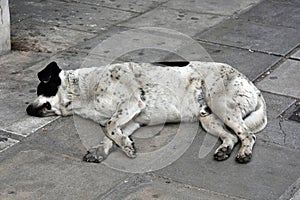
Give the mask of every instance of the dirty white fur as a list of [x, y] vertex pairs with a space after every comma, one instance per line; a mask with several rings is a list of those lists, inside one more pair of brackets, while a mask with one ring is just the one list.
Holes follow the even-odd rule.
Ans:
[[[64, 116], [76, 114], [94, 121], [105, 127], [106, 137], [103, 144], [105, 157], [115, 142], [129, 157], [135, 157], [135, 151], [132, 140], [128, 137], [142, 125], [154, 125], [169, 122], [190, 122], [199, 120], [206, 131], [219, 137], [223, 142], [215, 153], [215, 159], [222, 160], [228, 158], [235, 144], [240, 140], [242, 144], [236, 160], [242, 163], [250, 161], [252, 154], [252, 149], [255, 142], [255, 133], [263, 129], [267, 124], [265, 102], [259, 90], [243, 75], [227, 64], [208, 62], [198, 62], [194, 61], [183, 67], [162, 67], [149, 64], [125, 63], [109, 65], [104, 67], [62, 71], [59, 75], [62, 81], [57, 94], [58, 102], [50, 102], [56, 114]], [[101, 160], [100, 155], [92, 153], [96, 159]], [[212, 112], [206, 112], [208, 107]]]

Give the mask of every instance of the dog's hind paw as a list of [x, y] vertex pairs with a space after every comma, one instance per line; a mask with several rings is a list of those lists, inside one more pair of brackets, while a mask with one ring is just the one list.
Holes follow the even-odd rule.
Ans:
[[83, 161], [88, 162], [99, 163], [103, 161], [104, 159], [102, 156], [98, 155], [94, 152], [87, 151], [86, 155], [84, 155], [83, 160]]

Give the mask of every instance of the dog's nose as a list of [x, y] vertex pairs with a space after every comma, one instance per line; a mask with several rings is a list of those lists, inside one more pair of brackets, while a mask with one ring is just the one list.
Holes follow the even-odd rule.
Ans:
[[33, 115], [34, 113], [33, 109], [34, 111], [33, 106], [31, 103], [26, 109], [27, 114], [29, 115]]
[[32, 104], [30, 104], [26, 109], [27, 114], [33, 116], [42, 116], [42, 110], [37, 108], [37, 107]]

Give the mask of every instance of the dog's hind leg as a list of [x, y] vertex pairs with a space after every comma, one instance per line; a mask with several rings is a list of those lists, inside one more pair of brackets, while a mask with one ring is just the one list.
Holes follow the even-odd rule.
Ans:
[[[105, 134], [109, 138], [121, 148], [125, 153], [128, 157], [135, 158], [136, 156], [135, 151], [134, 144], [130, 137], [131, 133], [136, 130], [140, 126], [136, 124], [130, 124], [132, 119], [136, 116], [145, 108], [145, 104], [144, 103], [141, 99], [134, 96], [130, 99], [130, 100], [120, 105], [117, 111], [107, 123], [105, 128], [106, 128]], [[124, 130], [125, 132], [122, 131], [122, 127], [126, 127], [127, 124], [128, 126]]]
[[222, 142], [222, 143], [216, 150], [214, 154], [214, 159], [219, 161], [226, 160], [230, 155], [235, 145], [238, 141], [238, 140], [237, 136], [230, 133], [226, 128], [224, 123], [214, 114], [210, 112], [208, 107], [205, 109], [201, 109], [199, 118], [203, 129], [209, 133], [220, 138]]
[[240, 140], [241, 142], [241, 147], [236, 157], [236, 160], [240, 163], [246, 163], [250, 161], [252, 157], [252, 150], [256, 140], [256, 136], [248, 130], [248, 129], [242, 117], [241, 110], [237, 107], [233, 108], [227, 107], [226, 111], [223, 114], [217, 113], [221, 116], [218, 116], [227, 126], [233, 130]]

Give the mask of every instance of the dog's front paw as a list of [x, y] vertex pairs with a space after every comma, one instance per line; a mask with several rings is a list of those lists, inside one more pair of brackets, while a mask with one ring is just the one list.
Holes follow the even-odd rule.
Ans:
[[218, 148], [215, 153], [214, 155], [214, 159], [218, 161], [222, 161], [227, 159], [227, 157], [228, 159], [230, 155], [232, 151], [232, 150], [229, 146], [225, 147], [226, 146], [219, 148]]
[[244, 164], [250, 162], [252, 158], [252, 153], [246, 153], [244, 154], [238, 154], [236, 157], [236, 161], [239, 163]]
[[83, 160], [83, 161], [88, 162], [99, 163], [105, 159], [101, 156], [96, 153], [98, 152], [93, 152], [87, 151], [86, 155], [84, 155]]
[[126, 155], [130, 158], [136, 158], [136, 151], [134, 147], [128, 147], [129, 146], [122, 148], [122, 149]]

